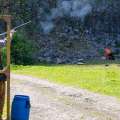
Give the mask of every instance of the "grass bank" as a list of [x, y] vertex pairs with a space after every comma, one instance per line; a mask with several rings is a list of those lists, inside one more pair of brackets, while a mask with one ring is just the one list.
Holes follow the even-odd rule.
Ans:
[[116, 97], [120, 98], [120, 66], [113, 64], [107, 67], [104, 65], [57, 65], [53, 65], [29, 66], [12, 66], [12, 72], [15, 73], [20, 74], [27, 75], [40, 78], [46, 79], [52, 82], [53, 82], [70, 86], [72, 86], [80, 88], [84, 88], [89, 90], [95, 92], [112, 96], [116, 96]]

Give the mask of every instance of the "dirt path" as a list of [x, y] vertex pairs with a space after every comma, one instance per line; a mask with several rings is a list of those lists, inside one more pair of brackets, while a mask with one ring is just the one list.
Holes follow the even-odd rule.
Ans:
[[16, 94], [22, 94], [29, 95], [31, 98], [31, 104], [32, 104], [30, 120], [120, 120], [120, 102], [116, 99], [112, 97], [99, 95], [85, 90], [66, 87], [50, 83], [50, 82], [30, 77], [21, 75], [18, 75], [12, 74], [12, 82], [11, 89], [12, 97]]

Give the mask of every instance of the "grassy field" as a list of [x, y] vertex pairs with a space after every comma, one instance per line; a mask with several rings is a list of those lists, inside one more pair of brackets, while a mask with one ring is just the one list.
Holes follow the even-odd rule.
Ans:
[[118, 65], [113, 64], [107, 67], [104, 65], [57, 65], [52, 65], [28, 66], [12, 66], [12, 72], [14, 73], [26, 75], [32, 76], [40, 78], [46, 79], [53, 82], [70, 86], [73, 86], [79, 88], [84, 88], [89, 90], [95, 92], [108, 95], [113, 96], [120, 98], [120, 66]]

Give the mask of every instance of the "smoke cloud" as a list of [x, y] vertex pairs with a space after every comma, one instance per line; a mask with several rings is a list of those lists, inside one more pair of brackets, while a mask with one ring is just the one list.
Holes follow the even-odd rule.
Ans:
[[70, 17], [77, 17], [82, 19], [80, 20], [84, 20], [84, 19], [86, 16], [87, 15], [90, 13], [91, 13], [92, 9], [92, 6], [90, 4], [86, 4], [86, 5], [81, 8], [82, 9], [77, 9], [73, 11], [72, 11], [70, 15], [72, 16]]
[[81, 19], [83, 22], [84, 20], [84, 18], [89, 14], [92, 12], [92, 8], [93, 8], [91, 3], [90, 0], [57, 0], [57, 4], [56, 8], [52, 8], [50, 11], [50, 15], [46, 15], [46, 19], [47, 17], [46, 21], [41, 23], [41, 25], [43, 29], [44, 32], [47, 33], [51, 32], [51, 31], [54, 27], [55, 26], [53, 22], [53, 20], [57, 18], [58, 17], [73, 17]]
[[51, 31], [54, 27], [54, 23], [51, 21], [44, 21], [46, 22], [41, 22], [41, 26], [43, 30], [44, 33], [47, 34], [51, 32]]

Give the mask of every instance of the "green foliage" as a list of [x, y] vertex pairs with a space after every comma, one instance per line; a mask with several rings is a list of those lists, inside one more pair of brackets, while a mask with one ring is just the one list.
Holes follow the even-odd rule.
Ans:
[[26, 36], [23, 32], [19, 32], [19, 35], [17, 32], [14, 36], [12, 42], [11, 55], [12, 63], [15, 64], [21, 64], [25, 65], [29, 64], [33, 64], [35, 61], [33, 57], [33, 54], [35, 50], [33, 44], [31, 42]]

